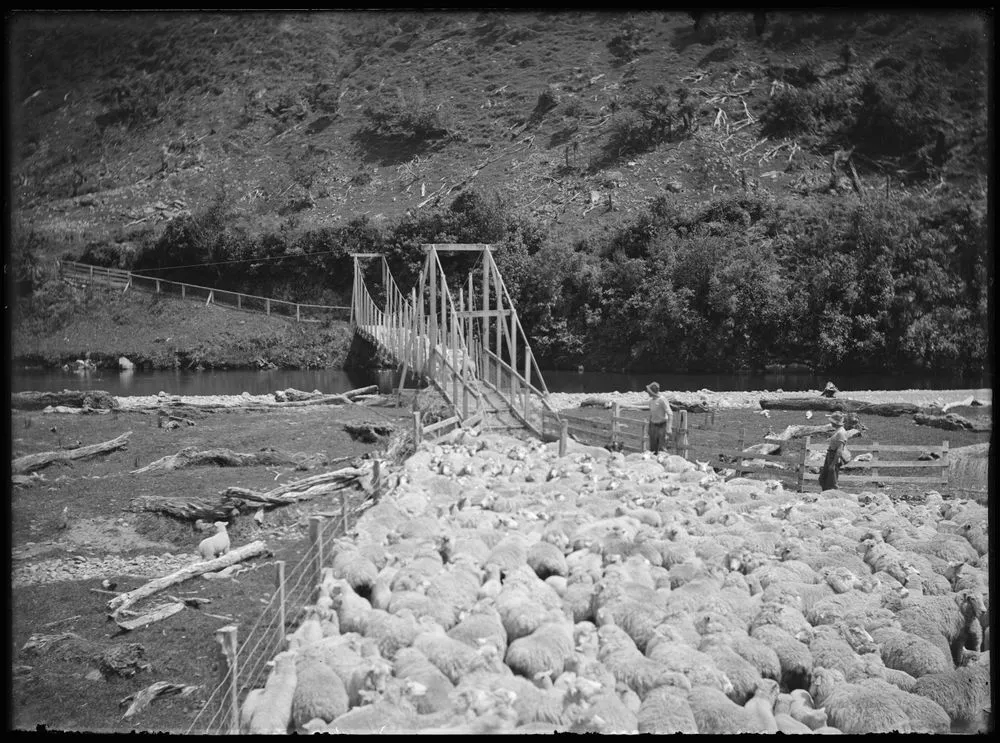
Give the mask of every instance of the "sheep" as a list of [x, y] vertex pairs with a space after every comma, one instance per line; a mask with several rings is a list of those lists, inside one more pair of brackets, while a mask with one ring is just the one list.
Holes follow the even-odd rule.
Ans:
[[765, 601], [762, 605], [750, 624], [750, 631], [751, 635], [754, 629], [766, 625], [773, 625], [784, 630], [789, 634], [807, 641], [812, 636], [812, 626], [800, 610], [794, 606], [774, 601]]
[[638, 721], [636, 713], [629, 709], [619, 697], [612, 691], [604, 690], [589, 700], [589, 704], [581, 711], [570, 728], [571, 733], [625, 734], [637, 733], [638, 729]]
[[729, 694], [730, 698], [738, 704], [744, 704], [755, 692], [762, 677], [759, 670], [752, 664], [737, 653], [732, 648], [726, 641], [721, 639], [719, 634], [713, 634], [705, 637], [698, 649], [710, 658], [716, 667], [729, 679], [733, 689]]
[[537, 541], [528, 548], [526, 559], [527, 563], [543, 581], [551, 575], [568, 576], [568, 569], [565, 556], [557, 546], [547, 541]]
[[724, 694], [730, 695], [734, 694], [734, 686], [725, 673], [718, 669], [710, 656], [681, 642], [672, 641], [658, 631], [651, 639], [645, 653], [646, 657], [657, 662], [666, 670], [676, 672], [686, 677], [692, 686], [709, 686], [720, 689]]
[[991, 708], [991, 683], [989, 667], [984, 665], [974, 665], [945, 672], [922, 675], [916, 682], [913, 689], [914, 693], [931, 699], [942, 706], [949, 716], [954, 726], [975, 727], [984, 723], [984, 710]]
[[977, 650], [981, 647], [982, 631], [980, 620], [986, 610], [981, 595], [972, 589], [958, 593], [941, 596], [928, 596], [914, 597], [904, 601], [903, 607], [895, 614], [902, 628], [939, 645], [942, 641], [949, 658], [957, 662], [960, 656], [960, 650], [967, 648]]
[[551, 619], [542, 624], [528, 635], [516, 639], [511, 642], [504, 657], [505, 663], [515, 672], [532, 679], [541, 673], [548, 672], [555, 676], [562, 673], [567, 662], [572, 659], [575, 647], [572, 625], [558, 609], [552, 612]]
[[373, 641], [384, 658], [391, 660], [400, 649], [410, 646], [421, 628], [414, 613], [404, 610], [394, 614], [377, 609], [373, 609], [367, 614], [364, 636]]
[[770, 679], [760, 679], [755, 692], [749, 700], [743, 704], [744, 709], [754, 717], [764, 731], [768, 733], [778, 733], [778, 726], [773, 714], [773, 710], [779, 691], [778, 683]]
[[297, 730], [313, 719], [319, 718], [328, 723], [348, 710], [349, 702], [347, 690], [342, 680], [335, 671], [324, 663], [312, 658], [300, 658], [296, 665], [296, 680], [291, 709], [292, 723]]
[[383, 689], [392, 669], [391, 663], [380, 656], [377, 646], [365, 637], [355, 640], [349, 636], [327, 638], [305, 648], [300, 651], [300, 664], [314, 661], [324, 664], [334, 671], [343, 683], [347, 696], [349, 706], [353, 707], [361, 703], [366, 692], [379, 691]]
[[716, 688], [696, 686], [687, 693], [687, 700], [696, 723], [698, 734], [728, 734], [765, 733], [769, 731], [755, 713], [737, 704]]
[[270, 734], [286, 734], [292, 721], [292, 708], [297, 679], [296, 672], [297, 652], [285, 650], [279, 653], [274, 657], [271, 671], [260, 694], [246, 699], [242, 716], [246, 723], [246, 729], [249, 734], [265, 735]]
[[871, 634], [879, 646], [879, 653], [886, 667], [902, 671], [917, 679], [924, 675], [954, 670], [953, 663], [938, 646], [919, 636], [891, 627], [875, 629]]
[[638, 733], [661, 734], [686, 733], [697, 734], [699, 729], [684, 690], [671, 685], [662, 685], [650, 691], [642, 701], [636, 714], [637, 720]]
[[795, 689], [787, 693], [782, 692], [778, 694], [773, 710], [780, 730], [781, 726], [778, 715], [786, 715], [799, 724], [805, 726], [807, 730], [814, 731], [827, 725], [827, 717], [825, 709], [821, 708], [817, 709], [814, 705], [812, 697], [808, 690], [802, 689]]
[[[422, 652], [428, 660], [446, 675], [456, 685], [465, 672], [477, 667], [482, 667], [489, 663], [489, 657], [461, 641], [448, 636], [441, 626], [423, 620], [426, 629], [415, 638], [412, 647]], [[488, 645], [483, 648], [491, 648], [495, 654], [496, 649]]]
[[613, 624], [606, 624], [599, 628], [597, 634], [600, 645], [597, 658], [614, 676], [616, 680], [628, 686], [642, 698], [652, 689], [669, 682], [680, 686], [691, 685], [683, 675], [665, 669], [662, 664], [645, 657], [637, 648], [625, 631]]
[[203, 561], [207, 561], [224, 554], [228, 553], [230, 549], [230, 539], [227, 530], [227, 522], [218, 521], [213, 523], [216, 529], [216, 533], [202, 540], [198, 546], [198, 553]]
[[780, 685], [785, 689], [806, 688], [812, 669], [812, 657], [807, 645], [776, 625], [764, 624], [753, 629], [750, 636], [763, 642], [774, 650], [778, 657], [781, 667]]
[[416, 682], [424, 686], [424, 692], [413, 699], [416, 711], [421, 715], [451, 709], [450, 696], [455, 688], [450, 679], [439, 669], [429, 661], [423, 653], [411, 646], [399, 650], [393, 660], [393, 675], [397, 678]]
[[345, 579], [354, 591], [362, 596], [369, 596], [378, 576], [379, 572], [374, 563], [355, 548], [339, 549], [334, 556], [331, 566], [334, 577]]
[[840, 671], [817, 667], [813, 672], [811, 692], [816, 701], [825, 708], [830, 723], [847, 734], [898, 732], [938, 733], [949, 732], [950, 720], [944, 709], [934, 701], [899, 689], [879, 679], [867, 679], [859, 683], [848, 683]]

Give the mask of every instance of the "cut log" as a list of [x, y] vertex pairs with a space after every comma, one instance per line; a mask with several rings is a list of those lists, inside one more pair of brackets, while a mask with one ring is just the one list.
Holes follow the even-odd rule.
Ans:
[[118, 408], [119, 404], [116, 397], [105, 391], [97, 390], [64, 390], [60, 392], [47, 392], [28, 391], [11, 393], [11, 409], [40, 410], [50, 406], [62, 406], [80, 408], [87, 407], [92, 408], [111, 409]]
[[349, 467], [313, 476], [281, 485], [269, 491], [261, 493], [244, 488], [233, 486], [223, 491], [223, 497], [245, 499], [271, 505], [284, 505], [303, 498], [302, 491], [310, 491], [317, 486], [331, 484], [346, 487], [356, 484], [362, 484], [362, 478], [371, 476], [371, 466], [357, 468]]
[[[784, 431], [779, 434], [769, 435], [765, 436], [765, 442], [782, 443], [798, 438], [809, 436], [821, 435], [825, 437], [831, 434], [835, 430], [832, 425], [828, 424], [820, 426], [800, 425], [789, 425]], [[861, 434], [861, 430], [857, 429], [847, 429], [847, 436], [849, 439]]]
[[316, 458], [324, 455], [291, 454], [267, 448], [255, 453], [242, 453], [222, 448], [199, 451], [192, 447], [187, 447], [173, 455], [169, 455], [131, 472], [131, 474], [141, 474], [153, 471], [170, 471], [188, 466], [211, 465], [226, 467], [269, 465], [273, 466], [298, 465], [312, 458], [311, 466], [316, 466]]
[[107, 607], [111, 614], [111, 618], [116, 620], [120, 611], [127, 608], [142, 599], [152, 595], [166, 588], [207, 572], [213, 572], [268, 552], [267, 544], [262, 541], [254, 541], [211, 560], [195, 562], [168, 575], [157, 578], [131, 591], [119, 595], [107, 602]]
[[828, 411], [839, 410], [850, 413], [861, 413], [891, 417], [895, 416], [912, 415], [923, 411], [922, 407], [909, 403], [872, 403], [840, 398], [806, 397], [787, 397], [785, 398], [761, 398], [759, 402], [761, 409], [786, 410], [824, 410]]
[[115, 439], [70, 450], [63, 450], [43, 452], [19, 457], [12, 461], [12, 474], [22, 474], [43, 468], [56, 461], [66, 461], [89, 458], [95, 456], [126, 448], [128, 440], [132, 432], [128, 431]]
[[148, 625], [174, 615], [178, 613], [184, 609], [185, 603], [173, 602], [158, 607], [152, 611], [127, 620], [116, 619], [116, 624], [122, 629], [126, 631], [131, 631]]

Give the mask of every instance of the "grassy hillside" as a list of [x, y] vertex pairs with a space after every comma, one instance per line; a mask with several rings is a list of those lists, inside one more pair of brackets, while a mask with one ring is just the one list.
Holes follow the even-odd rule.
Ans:
[[[707, 14], [698, 21], [682, 12], [428, 13], [423, 12], [213, 13], [15, 13], [8, 25], [14, 275], [27, 287], [42, 282], [51, 258], [63, 255], [144, 268], [211, 263], [209, 278], [307, 301], [340, 300], [349, 283], [342, 258], [351, 241], [403, 254], [421, 240], [469, 239], [520, 243], [503, 269], [560, 265], [565, 285], [556, 290], [516, 280], [529, 331], [549, 363], [570, 363], [622, 323], [597, 297], [646, 290], [609, 276], [654, 271], [648, 240], [638, 248], [636, 233], [672, 233], [684, 246], [707, 235], [725, 238], [711, 260], [723, 266], [738, 234], [752, 251], [773, 250], [781, 266], [771, 291], [800, 281], [788, 267], [808, 263], [800, 248], [836, 212], [849, 231], [868, 208], [887, 226], [881, 245], [928, 231], [925, 224], [899, 225], [930, 213], [939, 224], [961, 223], [963, 235], [944, 234], [938, 243], [959, 254], [945, 272], [964, 272], [955, 288], [918, 301], [912, 317], [891, 308], [808, 308], [789, 297], [804, 324], [825, 316], [870, 314], [888, 341], [870, 352], [882, 365], [921, 358], [932, 366], [954, 355], [954, 346], [985, 345], [985, 234], [967, 236], [985, 223], [989, 144], [986, 111], [992, 18], [978, 13], [769, 13], [761, 30], [750, 13]], [[731, 329], [715, 348], [703, 348], [692, 339], [725, 326], [737, 309], [715, 312], [695, 302], [683, 310], [698, 317], [682, 336], [650, 340], [650, 328], [609, 347], [602, 364], [614, 368], [656, 363], [670, 347], [683, 346], [686, 366], [719, 366], [740, 336], [773, 333], [773, 322]], [[795, 339], [801, 354], [831, 366], [866, 350], [849, 334], [828, 349], [820, 337]], [[457, 199], [493, 205], [504, 223], [496, 235], [487, 224], [449, 221]], [[789, 360], [790, 348], [762, 348], [750, 343], [734, 364], [760, 357]], [[926, 338], [972, 324], [976, 335], [936, 349]], [[672, 297], [721, 279], [700, 277], [672, 287]], [[939, 304], [968, 306], [961, 319], [935, 316]], [[586, 271], [599, 274], [600, 291], [584, 289]], [[893, 278], [900, 303], [913, 286]], [[564, 266], [576, 253], [595, 268]], [[613, 267], [615, 253], [644, 263]], [[823, 240], [862, 243], [853, 233]], [[330, 260], [303, 255], [334, 249]], [[572, 308], [569, 316], [546, 308], [552, 304]], [[631, 308], [632, 317], [651, 312], [645, 305]], [[922, 258], [896, 256], [906, 266]], [[986, 353], [973, 349], [969, 365]], [[673, 314], [658, 326], [679, 324]]]

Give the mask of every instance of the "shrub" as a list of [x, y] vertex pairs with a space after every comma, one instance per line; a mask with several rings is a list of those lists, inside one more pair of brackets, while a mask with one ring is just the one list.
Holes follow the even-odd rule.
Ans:
[[416, 140], [431, 140], [444, 138], [449, 135], [449, 130], [437, 107], [427, 100], [421, 86], [413, 86], [407, 94], [398, 86], [393, 93], [375, 95], [363, 108], [363, 114], [368, 122], [363, 131], [380, 136]]

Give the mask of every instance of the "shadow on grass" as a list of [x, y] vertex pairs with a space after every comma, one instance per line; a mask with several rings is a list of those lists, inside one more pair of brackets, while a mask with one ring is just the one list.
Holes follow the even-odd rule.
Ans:
[[352, 134], [352, 139], [360, 148], [366, 161], [383, 166], [400, 164], [412, 160], [415, 156], [422, 155], [440, 148], [446, 140], [446, 134], [433, 138], [422, 138], [399, 135], [384, 135], [364, 130]]

